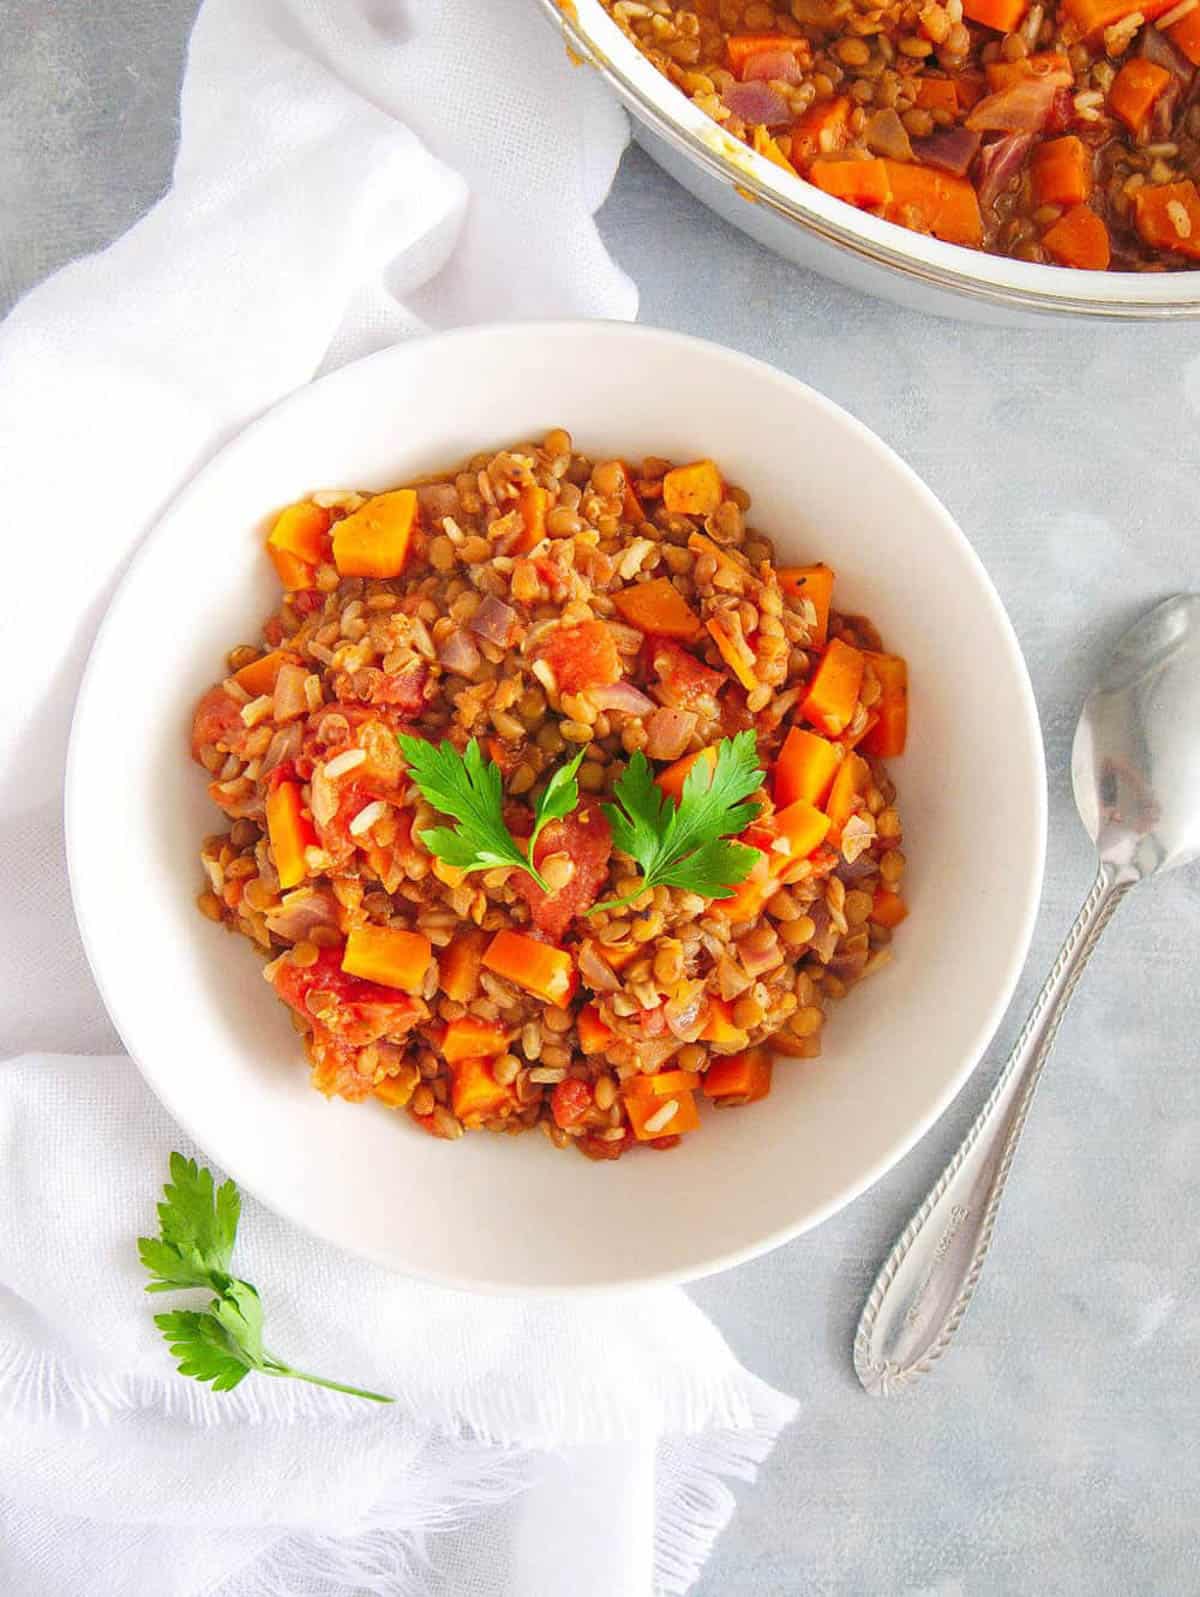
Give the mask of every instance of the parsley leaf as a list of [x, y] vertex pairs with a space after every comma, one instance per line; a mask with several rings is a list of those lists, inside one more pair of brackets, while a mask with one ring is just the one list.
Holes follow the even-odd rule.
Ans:
[[493, 761], [485, 760], [478, 741], [472, 737], [462, 754], [447, 740], [436, 746], [420, 738], [398, 734], [401, 750], [419, 789], [430, 804], [456, 821], [457, 826], [427, 829], [419, 834], [420, 840], [434, 855], [464, 873], [508, 866], [527, 872], [545, 893], [550, 890], [533, 863], [533, 847], [545, 824], [569, 814], [580, 802], [576, 774], [585, 751], [581, 749], [574, 759], [554, 772], [535, 807], [533, 832], [526, 846], [519, 844], [504, 822], [501, 771]]
[[229, 1274], [241, 1207], [238, 1189], [231, 1180], [216, 1188], [210, 1171], [174, 1151], [170, 1157], [170, 1180], [164, 1187], [164, 1201], [159, 1204], [160, 1237], [138, 1239], [139, 1257], [153, 1278], [145, 1287], [148, 1292], [202, 1287], [215, 1293], [206, 1310], [176, 1310], [154, 1316], [181, 1374], [212, 1385], [215, 1391], [231, 1391], [251, 1372], [291, 1378], [376, 1402], [392, 1402], [392, 1398], [295, 1370], [263, 1347], [263, 1309], [255, 1286]]
[[719, 743], [711, 775], [706, 761], [695, 761], [687, 775], [678, 805], [657, 786], [652, 768], [641, 751], [633, 755], [613, 791], [618, 804], [604, 806], [616, 848], [636, 859], [644, 879], [636, 893], [595, 906], [589, 913], [623, 907], [657, 884], [675, 886], [711, 899], [726, 898], [747, 875], [755, 862], [755, 850], [728, 839], [744, 830], [759, 814], [759, 806], [744, 801], [760, 787], [764, 774], [759, 766], [755, 732], [748, 730]]

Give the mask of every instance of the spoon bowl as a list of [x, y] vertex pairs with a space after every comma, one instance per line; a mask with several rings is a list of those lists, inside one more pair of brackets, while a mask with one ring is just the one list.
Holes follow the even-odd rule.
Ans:
[[1120, 880], [1132, 882], [1200, 858], [1200, 595], [1177, 595], [1144, 616], [1124, 634], [1109, 665], [1085, 703], [1073, 743], [1072, 776], [1077, 808], [1104, 864], [1116, 871]]

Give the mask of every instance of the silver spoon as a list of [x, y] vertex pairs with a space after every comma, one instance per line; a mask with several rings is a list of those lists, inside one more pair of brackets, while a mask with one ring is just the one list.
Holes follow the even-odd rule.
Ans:
[[1200, 595], [1179, 595], [1162, 603], [1123, 634], [1113, 659], [1085, 703], [1073, 742], [1072, 777], [1077, 808], [1099, 854], [1099, 872], [995, 1088], [950, 1164], [897, 1241], [873, 1286], [859, 1323], [854, 1348], [855, 1370], [868, 1393], [889, 1396], [929, 1369], [948, 1347], [976, 1288], [1017, 1144], [1045, 1062], [1080, 976], [1114, 910], [1133, 884], [1200, 857]]

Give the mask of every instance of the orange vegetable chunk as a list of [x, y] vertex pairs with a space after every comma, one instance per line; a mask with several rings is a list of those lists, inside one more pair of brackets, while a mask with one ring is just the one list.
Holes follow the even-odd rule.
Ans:
[[287, 507], [278, 515], [267, 538], [267, 547], [270, 552], [283, 551], [313, 567], [325, 558], [325, 538], [331, 522], [331, 511], [308, 501], [300, 501]]
[[333, 532], [333, 552], [335, 565], [342, 576], [356, 576], [387, 580], [400, 575], [403, 570], [418, 513], [417, 493], [411, 489], [400, 489], [377, 495], [352, 514], [335, 524]]
[[1109, 235], [1105, 223], [1088, 206], [1081, 204], [1073, 207], [1043, 235], [1042, 243], [1046, 250], [1062, 265], [1086, 270], [1106, 270], [1110, 264], [1111, 250]]
[[805, 598], [812, 602], [816, 610], [817, 620], [811, 642], [814, 648], [823, 649], [827, 643], [830, 611], [835, 577], [835, 571], [825, 564], [780, 568], [776, 574], [783, 592], [794, 598]]
[[877, 758], [898, 757], [904, 753], [907, 735], [908, 699], [907, 664], [902, 657], [867, 651], [866, 657], [880, 682], [882, 694], [876, 707], [877, 719], [861, 740], [861, 745], [866, 752]]
[[315, 567], [324, 559], [325, 539], [331, 520], [330, 512], [307, 501], [301, 501], [285, 508], [276, 519], [267, 540], [267, 550], [282, 585], [289, 590], [299, 590], [311, 587], [315, 578]]
[[840, 96], [833, 99], [819, 101], [800, 117], [792, 129], [791, 161], [802, 171], [806, 171], [808, 164], [818, 156], [833, 154], [845, 148], [849, 138], [849, 122], [851, 103], [848, 97]]
[[807, 860], [825, 839], [831, 827], [830, 817], [803, 798], [776, 812], [769, 823], [769, 828], [777, 837], [769, 856], [771, 872], [787, 881], [789, 872], [799, 863]]
[[1036, 148], [1031, 166], [1033, 196], [1036, 205], [1056, 205], [1068, 208], [1087, 199], [1092, 187], [1092, 165], [1091, 154], [1077, 137], [1070, 135], [1046, 141]]
[[1175, 45], [1193, 65], [1200, 65], [1200, 7], [1197, 7], [1166, 29], [1168, 36]]
[[668, 638], [694, 639], [700, 630], [699, 619], [668, 577], [661, 577], [620, 590], [612, 595], [614, 607], [625, 621], [643, 632]]
[[549, 491], [537, 484], [526, 484], [520, 490], [517, 501], [523, 524], [522, 534], [510, 552], [515, 556], [529, 553], [546, 535], [546, 521], [549, 505]]
[[1066, 56], [1053, 52], [1041, 52], [1012, 61], [999, 60], [988, 63], [985, 70], [989, 88], [993, 93], [1011, 87], [1020, 81], [1055, 74], [1069, 78], [1071, 74], [1070, 62]]
[[758, 857], [747, 876], [732, 890], [731, 896], [714, 899], [710, 906], [710, 913], [716, 914], [735, 925], [754, 919], [781, 884], [772, 872], [767, 854], [759, 848]]
[[1084, 36], [1092, 37], [1137, 11], [1146, 22], [1152, 21], [1173, 8], [1177, 0], [1063, 0], [1062, 10], [1076, 22]]
[[583, 1007], [576, 1016], [576, 1028], [580, 1049], [586, 1055], [604, 1052], [616, 1038], [616, 1034], [601, 1018], [595, 1004], [588, 1004]]
[[917, 79], [916, 92], [916, 105], [922, 109], [947, 111], [956, 116], [960, 106], [958, 91], [954, 79], [931, 76], [923, 76]]
[[739, 683], [750, 693], [759, 686], [756, 670], [756, 657], [739, 630], [734, 630], [726, 619], [724, 612], [720, 612], [706, 622], [706, 628], [714, 640], [723, 659]]
[[856, 800], [865, 793], [870, 781], [870, 769], [865, 760], [855, 753], [849, 753], [843, 761], [837, 774], [826, 805], [826, 812], [830, 820], [830, 838], [835, 842], [840, 839], [843, 826], [857, 808]]
[[[700, 1121], [692, 1091], [680, 1091], [670, 1096], [661, 1098], [650, 1094], [626, 1094], [624, 1098], [625, 1110], [636, 1139], [640, 1141], [652, 1141], [660, 1137], [681, 1135], [699, 1129]], [[671, 1104], [677, 1106], [672, 1114], [667, 1115], [666, 1111]]]
[[839, 752], [836, 745], [815, 733], [799, 727], [792, 727], [774, 763], [773, 797], [777, 808], [782, 810], [801, 798], [815, 805], [824, 804], [840, 762]]
[[715, 746], [708, 746], [692, 754], [685, 756], [668, 766], [657, 775], [656, 781], [660, 788], [678, 803], [680, 802], [686, 777], [693, 766], [702, 761], [707, 765], [708, 771], [707, 785], [711, 785], [712, 776], [716, 766], [717, 752]]
[[733, 1004], [718, 997], [710, 997], [707, 1017], [699, 1039], [724, 1048], [743, 1048], [748, 1040], [747, 1033], [733, 1024]]
[[970, 20], [1003, 33], [1014, 32], [1030, 6], [1030, 0], [963, 0], [963, 14]]
[[773, 1061], [765, 1049], [756, 1048], [713, 1061], [702, 1077], [702, 1089], [705, 1096], [711, 1099], [730, 1097], [745, 1097], [751, 1102], [761, 1100], [768, 1095], [771, 1085]]
[[625, 1095], [641, 1096], [661, 1099], [685, 1091], [693, 1091], [701, 1085], [701, 1077], [697, 1073], [678, 1069], [669, 1069], [650, 1074], [640, 1074], [627, 1079], [623, 1088]]
[[809, 57], [810, 48], [806, 39], [790, 34], [761, 32], [729, 35], [726, 41], [727, 63], [730, 69], [738, 78], [742, 77], [746, 64], [753, 56], [761, 53], [789, 50], [803, 58]]
[[971, 181], [935, 169], [887, 159], [886, 165], [892, 195], [884, 214], [889, 220], [909, 226], [914, 218], [921, 227], [943, 241], [979, 248], [983, 239], [983, 226], [977, 193]]
[[620, 971], [641, 952], [641, 945], [631, 942], [624, 945], [597, 944], [596, 946], [602, 956], [614, 971]]
[[297, 655], [284, 650], [275, 650], [262, 656], [234, 673], [234, 680], [253, 697], [272, 693], [281, 668], [286, 664], [299, 664]]
[[1146, 185], [1136, 190], [1134, 197], [1135, 223], [1139, 234], [1148, 245], [1181, 254], [1190, 259], [1200, 259], [1200, 195], [1191, 179], [1182, 182], [1160, 185]]
[[571, 954], [563, 950], [516, 932], [502, 930], [493, 937], [483, 957], [483, 966], [557, 1007], [566, 1007], [578, 982]]
[[497, 1023], [465, 1016], [448, 1022], [441, 1046], [443, 1057], [450, 1063], [469, 1058], [483, 1058], [505, 1053], [507, 1046], [507, 1032], [505, 1027]]
[[663, 501], [667, 510], [674, 514], [705, 516], [714, 514], [724, 498], [724, 484], [716, 464], [709, 458], [669, 470], [663, 479]]
[[835, 638], [829, 645], [809, 685], [807, 694], [800, 707], [800, 714], [821, 732], [834, 739], [845, 731], [853, 717], [858, 701], [865, 664], [863, 653]]
[[375, 1097], [392, 1108], [404, 1108], [411, 1100], [416, 1083], [405, 1077], [387, 1077], [375, 1084], [373, 1091]]
[[515, 1096], [511, 1088], [496, 1081], [490, 1058], [467, 1058], [455, 1062], [450, 1066], [451, 1084], [450, 1096], [452, 1110], [459, 1120], [493, 1118], [515, 1105]]
[[887, 168], [883, 160], [876, 158], [865, 160], [817, 158], [812, 162], [807, 177], [814, 185], [837, 198], [860, 208], [882, 208], [889, 202], [892, 192]]
[[551, 667], [560, 692], [577, 694], [591, 687], [611, 685], [621, 677], [621, 662], [614, 638], [609, 628], [603, 621], [592, 619], [566, 626], [558, 625], [546, 637], [539, 650]]
[[359, 926], [349, 932], [342, 959], [342, 970], [349, 974], [419, 996], [432, 959], [432, 945], [424, 935], [393, 927]]
[[310, 821], [304, 816], [300, 787], [296, 782], [280, 781], [272, 788], [266, 799], [266, 814], [268, 834], [281, 887], [287, 889], [297, 886], [306, 876], [305, 847], [316, 844], [315, 831]]
[[1110, 110], [1123, 121], [1135, 137], [1140, 133], [1157, 99], [1171, 81], [1172, 74], [1166, 69], [1143, 57], [1132, 57], [1125, 62], [1118, 73], [1109, 92], [1108, 101]]
[[870, 919], [880, 926], [890, 929], [897, 927], [907, 918], [909, 912], [902, 896], [882, 887], [875, 891]]
[[466, 1004], [478, 996], [480, 989], [479, 974], [488, 934], [477, 928], [465, 928], [456, 934], [453, 940], [439, 956], [439, 978], [442, 991], [453, 1001]]

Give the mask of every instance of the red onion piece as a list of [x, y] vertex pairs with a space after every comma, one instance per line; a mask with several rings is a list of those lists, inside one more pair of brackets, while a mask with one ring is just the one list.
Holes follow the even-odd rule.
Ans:
[[894, 108], [886, 108], [873, 113], [868, 119], [864, 132], [865, 141], [872, 153], [886, 158], [904, 161], [912, 159], [913, 146], [908, 133]]
[[680, 1043], [673, 1035], [660, 1038], [642, 1038], [632, 1044], [632, 1052], [643, 1068], [650, 1066], [652, 1071], [658, 1069], [680, 1049]]
[[695, 1041], [702, 1029], [707, 1007], [703, 982], [682, 982], [677, 992], [664, 1006], [664, 1014], [668, 1028], [674, 1037], [686, 1043]]
[[1037, 132], [1042, 130], [1049, 119], [1059, 89], [1069, 87], [1072, 81], [1070, 71], [1052, 71], [1036, 77], [1023, 78], [1003, 89], [980, 100], [966, 119], [966, 126], [974, 131]]
[[1139, 47], [1139, 55], [1179, 77], [1185, 85], [1191, 82], [1195, 69], [1189, 60], [1167, 35], [1154, 26], [1145, 26], [1142, 31]]
[[446, 516], [457, 517], [460, 513], [461, 507], [457, 491], [453, 484], [445, 483], [430, 483], [416, 486], [416, 492], [421, 515], [425, 523], [438, 522]]
[[1033, 135], [1020, 132], [998, 140], [984, 147], [979, 154], [976, 184], [980, 206], [986, 210], [991, 207], [1016, 177], [1033, 143]]
[[616, 974], [592, 941], [588, 940], [581, 945], [578, 960], [578, 970], [583, 983], [594, 992], [614, 992], [620, 989], [620, 982]]
[[742, 995], [752, 984], [753, 978], [729, 957], [723, 955], [718, 964], [717, 971], [720, 995], [725, 1001], [730, 1001]]
[[456, 630], [447, 635], [438, 646], [438, 660], [447, 671], [469, 677], [480, 665], [481, 657], [478, 649], [472, 639], [464, 632]]
[[738, 952], [740, 961], [747, 974], [754, 978], [782, 964], [782, 956], [777, 937], [764, 948], [755, 947], [751, 948], [746, 947], [744, 942], [738, 945]]
[[780, 81], [790, 84], [800, 84], [803, 76], [796, 52], [790, 49], [764, 49], [749, 56], [744, 63], [742, 75], [744, 81]]
[[648, 715], [656, 709], [653, 701], [628, 682], [619, 681], [610, 685], [598, 686], [587, 690], [587, 696], [598, 710], [617, 711], [634, 715]]
[[273, 694], [273, 712], [275, 720], [281, 723], [295, 720], [307, 714], [309, 709], [305, 686], [307, 673], [302, 666], [289, 663], [281, 667], [276, 678]]
[[788, 103], [778, 91], [760, 80], [733, 84], [723, 92], [723, 102], [731, 113], [748, 123], [771, 127], [782, 126], [791, 122], [792, 114]]
[[660, 706], [646, 721], [647, 740], [644, 751], [649, 758], [660, 760], [676, 760], [682, 755], [696, 727], [697, 717], [691, 712]]
[[305, 939], [314, 927], [324, 925], [337, 925], [337, 905], [331, 893], [312, 888], [301, 888], [286, 894], [278, 907], [268, 912], [265, 917], [267, 928], [273, 935], [292, 943]]
[[469, 629], [483, 639], [501, 648], [508, 648], [513, 640], [513, 632], [517, 622], [516, 611], [494, 596], [488, 596], [482, 602], [469, 624]]
[[956, 176], [965, 176], [980, 146], [981, 134], [964, 127], [939, 129], [926, 137], [915, 138], [912, 142], [912, 151], [921, 164], [943, 170]]
[[259, 769], [260, 780], [281, 764], [295, 759], [301, 750], [302, 740], [302, 732], [299, 724], [293, 723], [275, 732], [270, 742]]

